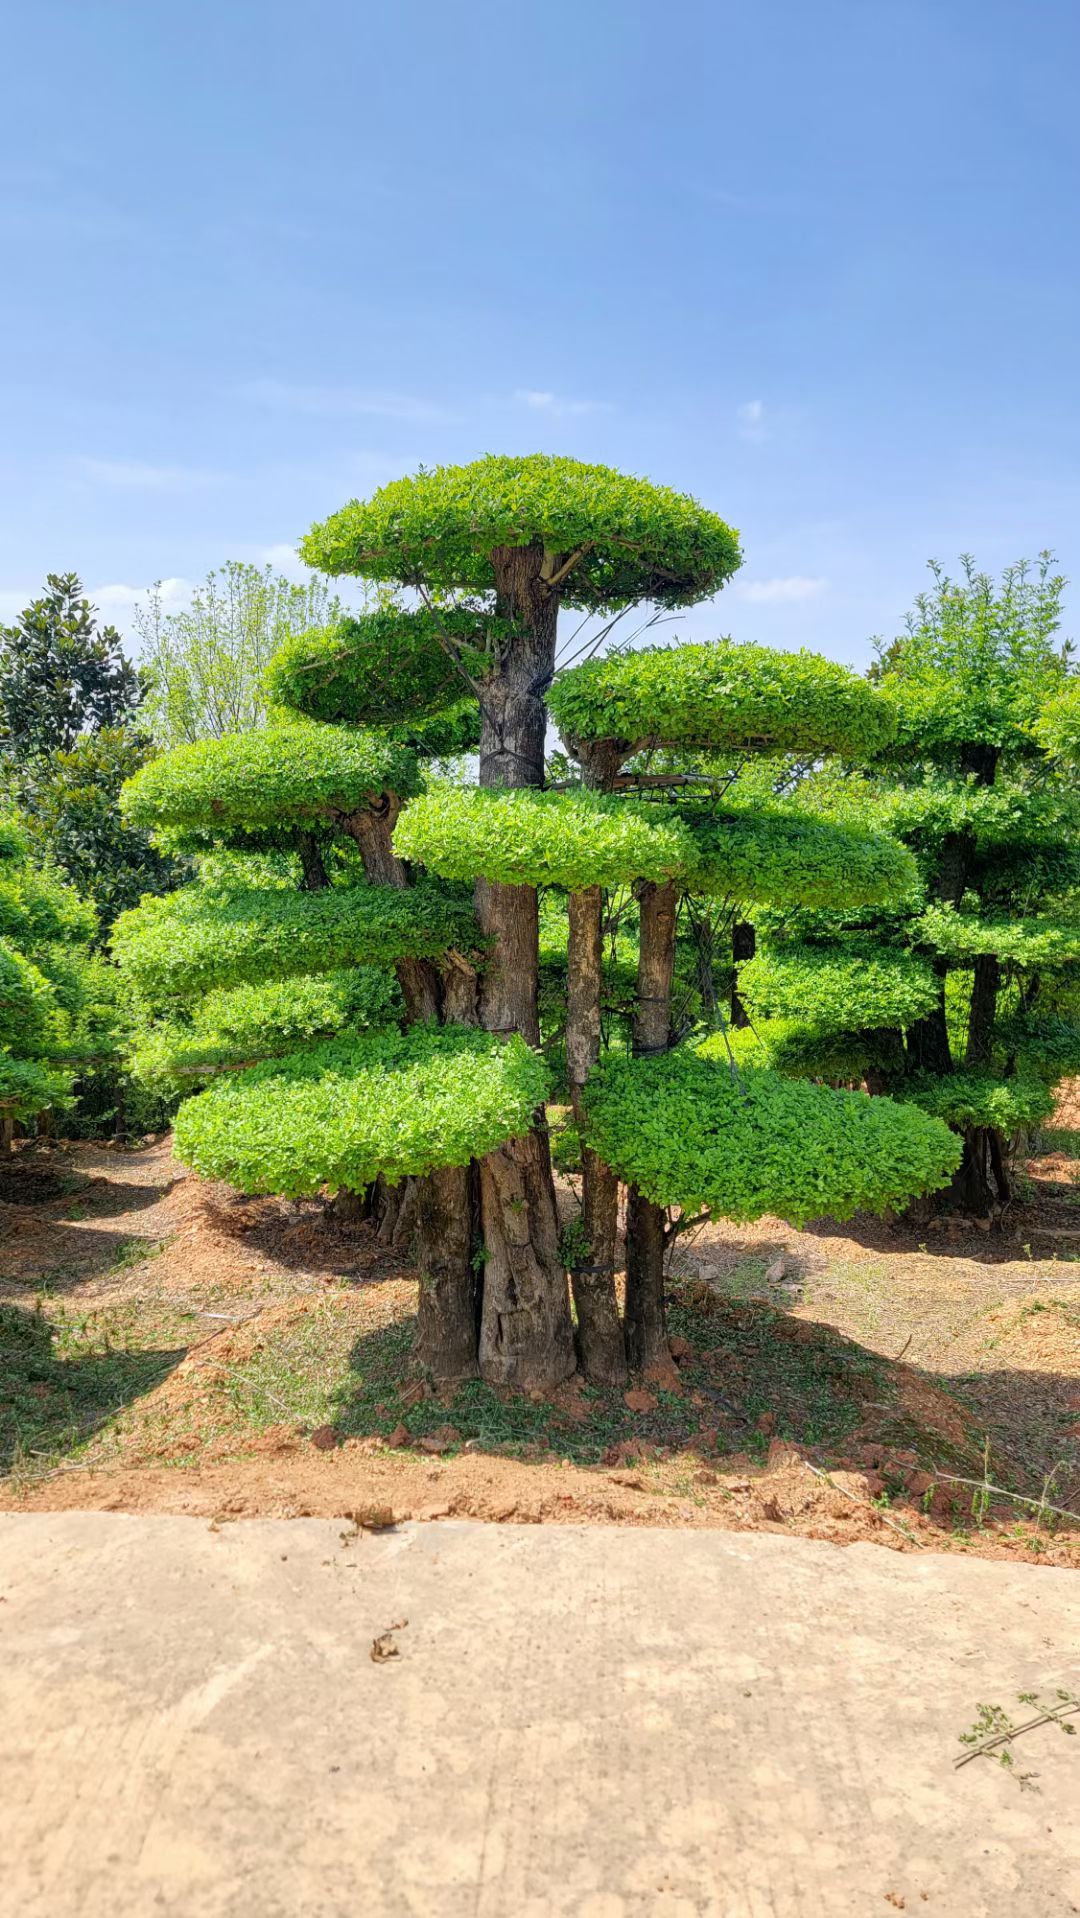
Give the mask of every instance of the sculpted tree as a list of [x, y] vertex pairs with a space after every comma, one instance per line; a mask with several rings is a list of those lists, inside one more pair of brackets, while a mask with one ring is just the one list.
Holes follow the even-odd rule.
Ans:
[[1011, 1137], [1049, 1115], [1054, 1083], [1080, 1068], [1080, 1032], [1072, 1015], [1080, 969], [1080, 813], [1074, 783], [1076, 683], [1057, 635], [1063, 586], [1045, 555], [1038, 568], [1012, 567], [998, 585], [967, 562], [958, 582], [936, 569], [934, 591], [918, 599], [906, 633], [884, 652], [874, 678], [896, 717], [896, 731], [873, 776], [807, 784], [806, 799], [838, 816], [869, 819], [911, 848], [919, 874], [907, 898], [890, 912], [788, 914], [783, 925], [765, 920], [763, 950], [740, 971], [739, 989], [755, 1018], [750, 1050], [789, 1070], [837, 1079], [862, 1079], [950, 1122], [964, 1142], [952, 1197], [966, 1209], [986, 1216], [1009, 1198], [1008, 1148]]
[[[569, 1269], [581, 1362], [594, 1380], [624, 1378], [627, 1358], [614, 1281], [617, 1179], [630, 1183], [626, 1339], [632, 1364], [664, 1366], [662, 1260], [671, 1211], [703, 1207], [747, 1218], [781, 1200], [792, 1217], [897, 1201], [948, 1176], [954, 1154], [949, 1132], [922, 1114], [761, 1074], [753, 1081], [683, 1050], [667, 1057], [675, 918], [684, 895], [853, 903], [891, 897], [911, 885], [911, 861], [889, 840], [821, 822], [680, 799], [689, 785], [650, 784], [637, 762], [648, 747], [860, 753], [888, 738], [894, 721], [877, 692], [830, 662], [721, 643], [592, 660], [555, 677], [559, 606], [611, 615], [640, 600], [673, 607], [712, 595], [740, 562], [735, 534], [689, 499], [600, 468], [539, 456], [422, 473], [341, 510], [303, 542], [310, 564], [406, 588], [419, 602], [414, 611], [386, 608], [289, 641], [270, 671], [270, 698], [304, 717], [296, 724], [169, 754], [138, 777], [130, 800], [136, 816], [208, 833], [290, 829], [350, 837], [366, 874], [308, 894], [276, 890], [154, 902], [121, 927], [121, 955], [147, 988], [188, 992], [335, 970], [360, 962], [395, 966], [406, 1025], [296, 1048], [219, 1079], [181, 1108], [176, 1145], [199, 1168], [255, 1191], [391, 1190], [414, 1208], [422, 1357], [441, 1380], [472, 1375], [519, 1388], [552, 1388], [577, 1364], [567, 1279]], [[567, 1041], [572, 1093], [586, 1146], [582, 1225], [560, 1236], [543, 1104], [550, 1082], [538, 1049], [538, 888], [566, 898], [570, 926]], [[603, 889], [629, 882], [637, 889], [641, 942], [632, 1058], [598, 1063]], [[479, 719], [479, 785], [434, 781], [421, 762], [461, 749]], [[549, 706], [579, 774], [561, 790], [544, 789]]]
[[73, 1077], [66, 1064], [82, 999], [81, 967], [97, 925], [94, 913], [53, 870], [34, 863], [22, 824], [11, 816], [0, 816], [0, 1135], [5, 1153], [10, 1150], [15, 1125], [66, 1101]]

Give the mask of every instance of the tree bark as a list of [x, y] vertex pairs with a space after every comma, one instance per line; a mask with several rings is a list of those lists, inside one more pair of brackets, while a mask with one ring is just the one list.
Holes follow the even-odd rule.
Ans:
[[[553, 1388], [575, 1369], [566, 1272], [561, 1257], [547, 1127], [541, 1112], [530, 1134], [503, 1147], [483, 1161], [480, 1170], [484, 1263], [480, 1366], [483, 1379], [520, 1390]], [[494, 789], [543, 786], [547, 689], [553, 677], [559, 595], [552, 583], [564, 560], [535, 541], [528, 546], [495, 548], [491, 556], [496, 584], [496, 612], [515, 628], [481, 687], [480, 785]], [[482, 1026], [495, 1033], [520, 1032], [532, 1046], [538, 1045], [538, 914], [535, 888], [497, 885], [481, 879], [476, 886], [477, 915], [492, 944], [480, 985], [479, 1008]]]
[[[641, 1369], [670, 1367], [671, 1361], [666, 1335], [663, 1295], [666, 1211], [630, 1187], [627, 1229], [626, 1346], [630, 1364]], [[640, 931], [637, 1001], [632, 1034], [633, 1053], [638, 1057], [654, 1056], [668, 1050], [671, 991], [674, 969], [677, 896], [673, 883], [659, 885], [649, 882], [638, 888]]]
[[417, 1349], [421, 1360], [440, 1384], [448, 1384], [479, 1375], [480, 1283], [475, 1255], [478, 1249], [478, 1191], [474, 1168], [442, 1168], [414, 1181], [416, 1204], [415, 1223], [420, 1282]]
[[740, 963], [753, 958], [756, 950], [756, 935], [754, 926], [751, 922], [737, 921], [732, 928], [732, 961], [736, 970], [733, 976], [730, 1005], [732, 1027], [743, 1029], [749, 1027], [750, 1019], [739, 995], [737, 981], [737, 968]]
[[913, 1023], [907, 1033], [907, 1058], [911, 1069], [941, 1075], [951, 1075], [953, 1065], [948, 1036], [945, 1001], [945, 982], [947, 969], [943, 962], [935, 962], [934, 969], [937, 979], [938, 996], [936, 1005], [931, 1013]]
[[991, 1059], [993, 1032], [1001, 974], [1000, 961], [993, 955], [980, 955], [975, 960], [965, 1064], [969, 1066], [986, 1065]]
[[326, 889], [330, 883], [317, 839], [313, 833], [301, 830], [297, 833], [296, 844], [302, 870], [301, 890], [310, 891]]
[[[618, 1385], [625, 1382], [627, 1373], [624, 1342], [614, 1282], [618, 1189], [616, 1176], [590, 1147], [582, 1148], [582, 1197], [583, 1257], [569, 1270], [583, 1370], [597, 1384]], [[598, 885], [569, 894], [567, 1065], [574, 1115], [579, 1125], [583, 1123], [583, 1088], [600, 1055], [603, 890]]]
[[987, 1217], [994, 1208], [996, 1195], [990, 1179], [989, 1130], [983, 1127], [970, 1127], [963, 1131], [963, 1156], [959, 1167], [953, 1177], [950, 1192], [955, 1203], [968, 1215]]

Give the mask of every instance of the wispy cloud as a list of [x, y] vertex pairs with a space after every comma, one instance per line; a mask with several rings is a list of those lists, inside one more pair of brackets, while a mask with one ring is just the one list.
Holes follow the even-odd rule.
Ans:
[[751, 603], [793, 603], [809, 600], [820, 596], [828, 588], [828, 580], [822, 577], [795, 575], [737, 582], [735, 590], [740, 597]]
[[[135, 586], [124, 583], [108, 583], [88, 591], [88, 597], [106, 618], [121, 617], [147, 598], [150, 589], [149, 585]], [[163, 611], [172, 611], [186, 604], [193, 589], [193, 583], [184, 577], [169, 577], [158, 582]]]
[[594, 400], [565, 398], [551, 391], [538, 389], [517, 389], [512, 396], [516, 402], [534, 411], [553, 417], [571, 417], [611, 410], [609, 403]]
[[765, 408], [763, 403], [759, 398], [741, 404], [737, 410], [738, 429], [741, 438], [750, 441], [758, 441], [766, 437]]
[[446, 409], [423, 398], [397, 392], [348, 386], [291, 383], [267, 378], [244, 383], [236, 391], [240, 398], [275, 409], [320, 416], [335, 415], [380, 417], [404, 422], [433, 424], [448, 423], [454, 418]]
[[79, 456], [72, 461], [72, 470], [81, 478], [95, 485], [115, 488], [154, 491], [185, 491], [224, 483], [229, 478], [226, 474], [206, 469], [174, 465], [159, 465], [136, 460], [113, 460]]

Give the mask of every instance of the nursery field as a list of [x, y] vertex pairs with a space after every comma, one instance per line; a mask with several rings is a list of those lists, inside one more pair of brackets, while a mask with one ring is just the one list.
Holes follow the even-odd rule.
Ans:
[[[257, 1515], [332, 1515], [376, 1529], [398, 1518], [464, 1516], [521, 1523], [573, 1521], [782, 1530], [843, 1542], [869, 1538], [899, 1550], [953, 1550], [1080, 1564], [1080, 1479], [1080, 1132], [1045, 1132], [1002, 1221], [992, 1231], [954, 1219], [912, 1232], [879, 1221], [795, 1230], [767, 1218], [750, 1227], [712, 1226], [678, 1245], [668, 1280], [668, 1324], [678, 1377], [604, 1390], [575, 1379], [552, 1393], [519, 1395], [475, 1381], [437, 1394], [414, 1369], [417, 1279], [400, 1254], [379, 1245], [370, 1226], [337, 1223], [318, 1202], [247, 1198], [184, 1171], [166, 1138], [134, 1152], [42, 1142], [19, 1151], [0, 1194], [0, 1505], [12, 1509], [89, 1508], [205, 1514], [211, 1523]], [[569, 1215], [576, 1201], [565, 1183], [559, 1197]]]

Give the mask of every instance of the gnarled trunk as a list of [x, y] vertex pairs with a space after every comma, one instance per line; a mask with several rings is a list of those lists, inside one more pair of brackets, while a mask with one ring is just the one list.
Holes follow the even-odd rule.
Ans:
[[[626, 1356], [614, 1281], [618, 1188], [617, 1178], [589, 1146], [582, 1149], [582, 1255], [569, 1272], [576, 1313], [583, 1370], [595, 1383], [621, 1385], [627, 1377]], [[602, 888], [596, 886], [572, 892], [569, 897], [568, 998], [566, 1036], [567, 1066], [575, 1120], [583, 1122], [583, 1088], [599, 1057], [602, 961]]]
[[417, 1350], [420, 1358], [440, 1383], [447, 1384], [479, 1375], [480, 1286], [477, 1256], [479, 1245], [479, 1196], [475, 1168], [441, 1168], [414, 1180], [416, 1253], [420, 1274]]
[[[666, 1333], [663, 1297], [664, 1283], [665, 1211], [630, 1187], [627, 1228], [626, 1343], [630, 1363], [638, 1368], [669, 1367], [671, 1362]], [[633, 1030], [634, 1056], [651, 1056], [668, 1050], [671, 991], [674, 968], [677, 895], [673, 883], [658, 885], [650, 882], [639, 887], [640, 929], [637, 1002]]]
[[[531, 1133], [491, 1154], [480, 1166], [484, 1258], [480, 1366], [483, 1379], [522, 1390], [554, 1388], [575, 1368], [566, 1273], [559, 1250], [559, 1234], [546, 1121], [539, 1113]], [[496, 611], [516, 626], [481, 688], [480, 785], [485, 787], [518, 788], [544, 784], [545, 695], [554, 671], [558, 592], [551, 584], [563, 561], [535, 542], [529, 546], [496, 548], [491, 555], [496, 582]], [[476, 886], [477, 915], [492, 944], [480, 983], [479, 1009], [482, 1026], [496, 1033], [518, 1032], [538, 1046], [538, 914], [535, 888], [493, 884], [481, 879]]]

